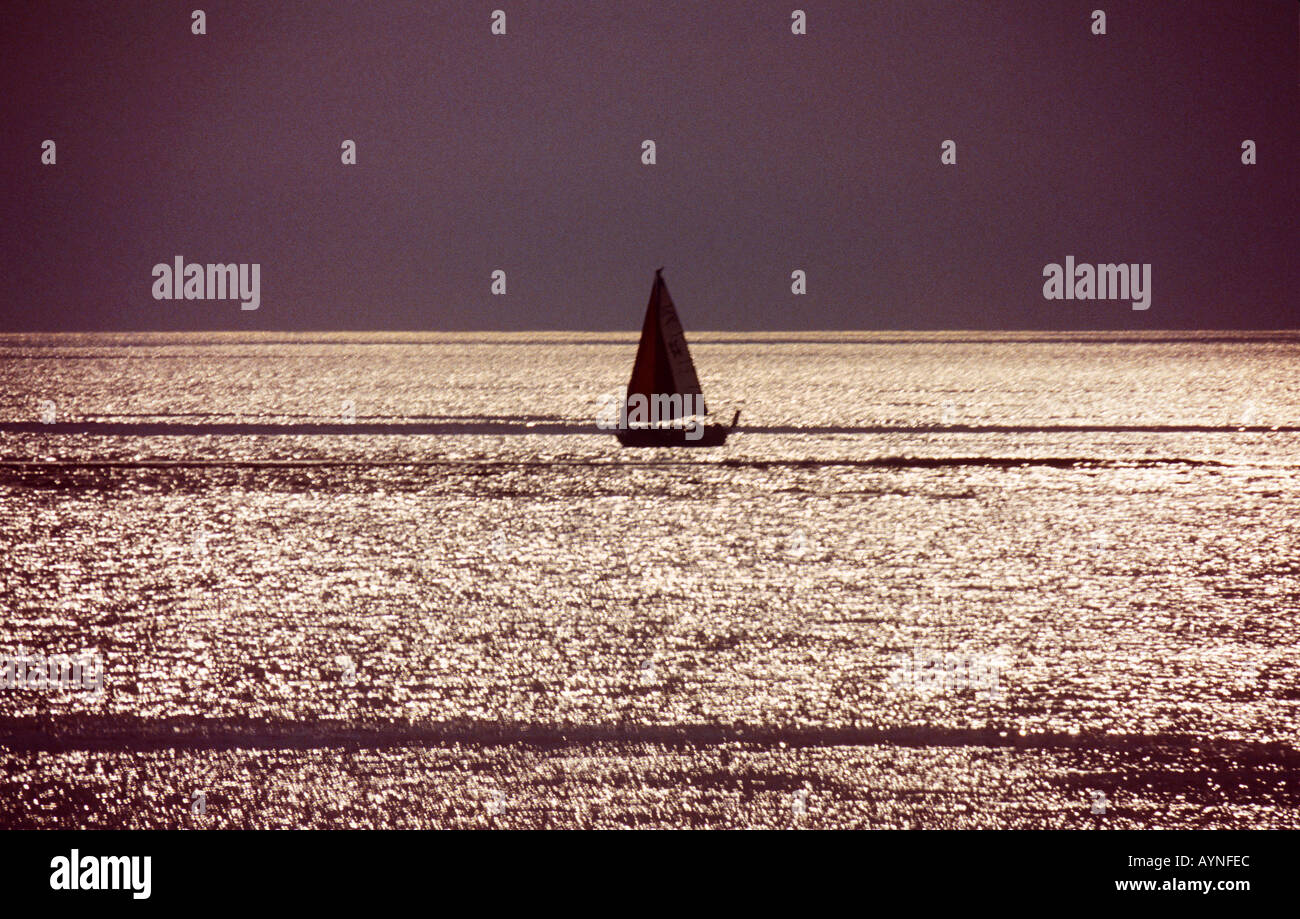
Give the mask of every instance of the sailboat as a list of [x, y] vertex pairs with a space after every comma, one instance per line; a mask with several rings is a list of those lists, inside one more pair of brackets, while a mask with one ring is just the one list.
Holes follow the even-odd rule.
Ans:
[[624, 447], [721, 446], [738, 421], [740, 412], [736, 412], [730, 427], [706, 423], [707, 410], [696, 370], [690, 355], [683, 329], [659, 268], [656, 272], [633, 368], [616, 435]]

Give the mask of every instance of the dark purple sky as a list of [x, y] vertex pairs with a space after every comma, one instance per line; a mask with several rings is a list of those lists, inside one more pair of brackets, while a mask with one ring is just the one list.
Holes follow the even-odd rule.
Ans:
[[[1300, 326], [1300, 5], [1293, 0], [1001, 0], [997, 2], [673, 0], [488, 0], [484, 2], [41, 2], [0, 12], [5, 216], [0, 226], [6, 330], [125, 329], [583, 329], [636, 331], [656, 267], [662, 265], [687, 329], [976, 328], [1272, 328]], [[154, 301], [150, 268], [179, 254], [198, 262], [260, 262], [262, 308], [243, 313], [233, 301]], [[1124, 301], [1044, 301], [1042, 267], [1070, 255], [1079, 261], [1152, 263], [1152, 308], [1137, 313]], [[792, 269], [808, 271], [809, 295], [790, 295]], [[507, 270], [508, 295], [488, 293], [493, 268]], [[807, 10], [808, 35], [790, 34], [790, 10]], [[208, 35], [190, 34], [190, 9], [207, 11]], [[342, 139], [357, 140], [359, 165], [340, 164]], [[507, 11], [508, 35], [489, 34], [492, 9]], [[958, 165], [940, 166], [940, 143], [957, 141]], [[1240, 142], [1257, 141], [1259, 165], [1241, 165]], [[1091, 9], [1107, 11], [1107, 36], [1091, 35]], [[40, 143], [57, 141], [58, 165], [40, 165]], [[658, 143], [658, 165], [640, 165], [645, 138]]]

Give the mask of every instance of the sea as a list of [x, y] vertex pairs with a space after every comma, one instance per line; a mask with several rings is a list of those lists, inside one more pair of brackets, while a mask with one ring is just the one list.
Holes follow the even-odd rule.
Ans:
[[6, 334], [0, 342], [0, 828], [374, 828], [746, 827], [763, 828], [1298, 828], [1300, 813], [1300, 332], [885, 332], [695, 333], [689, 338], [711, 415], [724, 424], [742, 413], [725, 447], [629, 450], [595, 423], [600, 404], [627, 383], [637, 338], [624, 333]]

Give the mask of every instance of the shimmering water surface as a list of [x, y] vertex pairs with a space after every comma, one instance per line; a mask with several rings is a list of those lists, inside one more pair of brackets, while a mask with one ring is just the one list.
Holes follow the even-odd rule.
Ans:
[[0, 592], [5, 608], [0, 653], [97, 654], [106, 666], [104, 692], [0, 689], [0, 825], [99, 827], [453, 826], [1300, 827], [1300, 333], [695, 335], [692, 348], [712, 411], [725, 418], [742, 408], [741, 431], [716, 451], [627, 451], [592, 425], [601, 395], [625, 383], [635, 346], [633, 335], [92, 335], [0, 337]]

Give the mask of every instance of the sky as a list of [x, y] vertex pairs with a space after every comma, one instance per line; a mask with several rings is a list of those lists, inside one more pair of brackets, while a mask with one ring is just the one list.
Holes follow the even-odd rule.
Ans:
[[[1274, 329], [1300, 326], [1300, 3], [1290, 0], [960, 0], [785, 0], [510, 0], [423, 2], [59, 2], [3, 5], [0, 268], [7, 282], [0, 331], [127, 330], [638, 330], [657, 267], [662, 267], [686, 330], [906, 329]], [[1127, 300], [1046, 300], [1045, 265], [1075, 262], [1150, 264], [1150, 308], [1135, 311]], [[186, 262], [260, 265], [260, 306], [244, 311], [236, 300], [154, 299], [154, 265]], [[206, 13], [206, 35], [192, 35], [192, 9]], [[806, 12], [806, 35], [792, 34], [792, 9]], [[343, 140], [356, 141], [356, 165], [342, 164]], [[941, 163], [943, 141], [955, 141], [956, 164]], [[495, 9], [505, 12], [506, 35], [491, 34]], [[1256, 164], [1241, 163], [1245, 139], [1256, 142]], [[793, 271], [806, 272], [806, 294], [791, 292]], [[45, 139], [55, 140], [55, 164], [41, 163]], [[1106, 35], [1093, 34], [1096, 8], [1106, 12]], [[643, 164], [643, 140], [654, 140], [656, 163]], [[495, 270], [505, 271], [505, 295], [491, 292]]]

